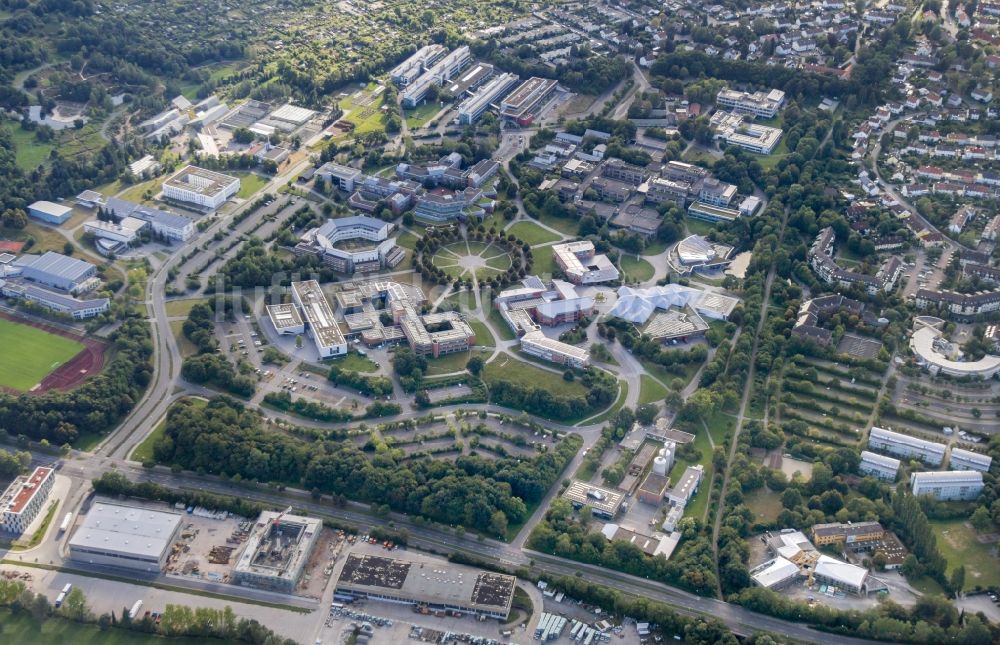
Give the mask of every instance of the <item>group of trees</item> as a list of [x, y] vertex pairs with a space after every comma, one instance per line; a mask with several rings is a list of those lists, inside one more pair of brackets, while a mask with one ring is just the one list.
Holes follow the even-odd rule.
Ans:
[[277, 482], [300, 485], [320, 493], [346, 496], [361, 501], [386, 504], [394, 510], [419, 515], [440, 522], [494, 533], [499, 521], [498, 510], [510, 524], [525, 520], [528, 505], [540, 501], [578, 449], [581, 441], [575, 434], [561, 440], [555, 448], [531, 457], [486, 459], [476, 455], [461, 456], [455, 462], [432, 460], [406, 460], [403, 450], [372, 444], [373, 456], [351, 442], [331, 441], [308, 442], [288, 435], [264, 431], [260, 415], [227, 397], [218, 397], [202, 409], [183, 402], [172, 407], [167, 419], [164, 434], [153, 447], [156, 461], [209, 473], [236, 476], [254, 481]]
[[355, 389], [365, 396], [374, 397], [389, 396], [393, 391], [392, 379], [382, 376], [371, 376], [345, 369], [340, 365], [335, 363], [330, 366], [327, 378], [331, 382], [339, 386], [347, 387]]
[[26, 451], [12, 452], [0, 449], [0, 481], [4, 481], [9, 480], [23, 473], [31, 463], [31, 454]]
[[186, 320], [183, 325], [183, 335], [196, 346], [198, 353], [184, 359], [181, 372], [183, 377], [190, 382], [200, 384], [208, 384], [245, 398], [251, 397], [256, 388], [256, 379], [250, 375], [238, 372], [233, 363], [220, 352], [215, 334], [215, 324], [217, 316], [224, 315], [231, 316], [232, 308], [232, 300], [225, 299], [223, 312], [217, 312], [216, 308], [218, 300], [197, 304], [192, 307]]
[[580, 377], [587, 393], [573, 396], [553, 394], [549, 389], [539, 385], [531, 386], [498, 375], [489, 380], [489, 393], [491, 403], [520, 410], [546, 418], [557, 420], [565, 420], [579, 417], [588, 413], [598, 411], [613, 403], [618, 393], [618, 385], [616, 379], [609, 374], [593, 368], [587, 368]]

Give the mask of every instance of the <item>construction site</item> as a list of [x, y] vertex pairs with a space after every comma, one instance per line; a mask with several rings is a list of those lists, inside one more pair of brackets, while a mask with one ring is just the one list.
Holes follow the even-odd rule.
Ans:
[[254, 524], [244, 550], [237, 563], [233, 573], [233, 582], [240, 585], [288, 593], [294, 592], [323, 529], [322, 520], [289, 514], [290, 509], [279, 513], [264, 511]]

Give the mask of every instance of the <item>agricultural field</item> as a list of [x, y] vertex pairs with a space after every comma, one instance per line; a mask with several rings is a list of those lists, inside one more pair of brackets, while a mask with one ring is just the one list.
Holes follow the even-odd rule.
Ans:
[[0, 345], [3, 349], [0, 353], [0, 386], [20, 391], [28, 391], [43, 380], [51, 372], [74, 357], [85, 348], [82, 344], [66, 337], [48, 333], [34, 327], [17, 323], [4, 319], [0, 319]]

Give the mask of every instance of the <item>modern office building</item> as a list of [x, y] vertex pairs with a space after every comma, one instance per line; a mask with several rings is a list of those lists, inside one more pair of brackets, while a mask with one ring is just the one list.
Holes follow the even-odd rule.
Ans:
[[766, 93], [761, 91], [751, 93], [727, 89], [723, 89], [718, 93], [716, 102], [718, 106], [743, 114], [748, 114], [764, 118], [774, 118], [785, 101], [785, 92], [775, 89]]
[[119, 253], [125, 250], [135, 242], [140, 232], [148, 226], [148, 222], [132, 217], [126, 217], [119, 222], [107, 221], [95, 219], [84, 223], [84, 232], [94, 236], [96, 249], [103, 254]]
[[868, 445], [870, 449], [888, 453], [905, 458], [916, 458], [931, 466], [940, 466], [943, 461], [946, 448], [945, 444], [940, 444], [876, 427], [872, 427], [870, 432]]
[[569, 281], [575, 284], [595, 284], [617, 280], [621, 277], [618, 270], [610, 260], [604, 254], [596, 254], [594, 244], [589, 241], [578, 241], [553, 245], [552, 249], [554, 259]]
[[449, 191], [438, 189], [418, 195], [415, 200], [414, 216], [420, 219], [437, 223], [466, 218], [466, 210], [476, 204], [482, 196], [482, 192], [478, 188], [468, 187], [461, 190]]
[[407, 86], [444, 55], [448, 50], [440, 44], [432, 44], [421, 48], [390, 71], [390, 80], [401, 87]]
[[491, 105], [496, 104], [504, 97], [519, 80], [519, 76], [512, 73], [502, 73], [492, 78], [460, 103], [458, 107], [458, 118], [460, 124], [474, 124], [488, 110]]
[[936, 471], [911, 473], [911, 491], [915, 496], [929, 495], [938, 500], [946, 501], [957, 500], [973, 500], [977, 498], [984, 488], [982, 472], [975, 470], [968, 470], [964, 471]]
[[770, 154], [778, 144], [783, 133], [783, 129], [765, 126], [746, 121], [743, 116], [734, 112], [728, 112], [720, 110], [713, 114], [710, 121], [710, 125], [715, 132], [714, 138], [723, 140], [730, 145], [735, 145], [751, 152], [764, 155]]
[[233, 571], [234, 583], [244, 586], [286, 593], [293, 593], [318, 540], [323, 527], [322, 520], [293, 514], [263, 511], [251, 531], [245, 547]]
[[614, 518], [621, 511], [625, 496], [622, 492], [607, 489], [592, 485], [587, 482], [573, 480], [562, 496], [573, 504], [574, 508], [590, 507], [594, 516], [609, 520]]
[[411, 302], [393, 301], [391, 305], [391, 313], [395, 324], [399, 325], [412, 350], [419, 355], [428, 355], [436, 357], [459, 351], [466, 351], [475, 344], [476, 337], [475, 332], [458, 312], [443, 312], [420, 315]]
[[987, 455], [955, 447], [951, 451], [949, 466], [950, 470], [955, 471], [970, 470], [979, 471], [984, 473], [989, 472], [992, 462], [992, 457]]
[[407, 85], [401, 97], [403, 106], [409, 108], [414, 108], [425, 98], [430, 88], [435, 85], [440, 86], [458, 73], [472, 61], [471, 54], [468, 46], [463, 45], [448, 54], [429, 67], [419, 76]]
[[538, 110], [544, 107], [545, 103], [552, 95], [558, 86], [557, 81], [538, 77], [532, 77], [523, 83], [501, 101], [500, 113], [503, 118], [513, 121], [522, 126], [530, 125], [536, 117]]
[[185, 167], [164, 181], [162, 189], [164, 198], [194, 205], [208, 211], [217, 209], [227, 200], [235, 195], [240, 190], [240, 178], [190, 165]]
[[414, 561], [408, 561], [376, 555], [352, 553], [347, 556], [335, 587], [336, 594], [381, 601], [412, 605], [416, 608], [459, 612], [505, 620], [510, 613], [516, 582], [515, 576], [477, 570], [452, 563], [437, 565]]
[[41, 200], [33, 203], [28, 206], [28, 215], [45, 223], [58, 225], [63, 223], [71, 217], [72, 213], [72, 207], [47, 201]]
[[383, 269], [397, 266], [405, 258], [405, 253], [396, 244], [395, 238], [388, 238], [394, 224], [363, 215], [329, 220], [321, 226], [307, 231], [293, 250], [296, 255], [310, 254], [319, 256], [326, 265], [339, 272], [348, 274], [376, 272]]
[[86, 514], [82, 524], [69, 540], [70, 559], [82, 563], [115, 567], [150, 572], [162, 572], [182, 523], [182, 516], [176, 513], [124, 505], [98, 498]]
[[195, 234], [196, 228], [193, 220], [187, 217], [155, 208], [123, 200], [115, 197], [110, 197], [102, 207], [107, 212], [119, 219], [131, 217], [147, 222], [155, 235], [170, 241], [187, 241]]
[[0, 529], [15, 534], [20, 534], [24, 532], [38, 515], [45, 505], [54, 484], [55, 476], [53, 468], [45, 467], [36, 467], [30, 475], [22, 475], [15, 478], [0, 497]]
[[277, 332], [282, 335], [297, 335], [305, 332], [305, 324], [301, 316], [297, 307], [293, 304], [281, 304], [277, 305], [268, 305], [266, 308], [269, 319]]
[[861, 452], [861, 457], [858, 468], [859, 473], [866, 475], [870, 475], [883, 480], [892, 482], [896, 479], [901, 461], [897, 459], [871, 452], [866, 450]]
[[327, 162], [318, 168], [315, 174], [335, 184], [340, 190], [350, 193], [354, 191], [357, 184], [364, 176], [361, 170], [332, 162]]
[[306, 329], [317, 350], [319, 358], [324, 358], [346, 354], [348, 349], [347, 343], [339, 327], [329, 303], [318, 282], [314, 280], [291, 282], [293, 301], [301, 310], [306, 323]]
[[712, 223], [723, 222], [732, 222], [742, 215], [739, 210], [730, 208], [716, 206], [698, 201], [689, 205], [687, 214], [689, 218], [705, 221]]
[[540, 329], [524, 334], [520, 340], [520, 346], [523, 351], [538, 358], [558, 364], [576, 368], [587, 368], [590, 364], [590, 355], [587, 349], [566, 343], [556, 339], [548, 338]]

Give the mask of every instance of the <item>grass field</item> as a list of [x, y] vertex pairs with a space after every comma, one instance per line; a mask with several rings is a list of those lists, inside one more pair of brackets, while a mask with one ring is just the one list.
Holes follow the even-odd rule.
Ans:
[[139, 203], [150, 203], [153, 199], [145, 199], [144, 194], [148, 191], [151, 196], [154, 197], [161, 192], [163, 183], [167, 177], [163, 176], [135, 184], [123, 191], [119, 197], [124, 200]]
[[251, 197], [261, 190], [268, 182], [268, 180], [254, 173], [245, 172], [233, 173], [240, 178], [240, 188], [236, 195], [239, 199], [247, 199]]
[[948, 562], [947, 571], [949, 576], [956, 567], [964, 564], [966, 571], [965, 588], [971, 588], [977, 586], [986, 587], [1000, 585], [1000, 558], [996, 555], [995, 544], [982, 544], [977, 540], [975, 531], [965, 525], [965, 519], [949, 521], [930, 521], [939, 550]]
[[571, 236], [575, 236], [579, 234], [579, 219], [564, 218], [541, 214], [537, 219], [542, 223], [549, 227]]
[[586, 388], [578, 381], [568, 382], [563, 379], [561, 374], [548, 371], [507, 355], [502, 354], [485, 366], [482, 374], [483, 378], [488, 384], [500, 380], [505, 380], [527, 387], [541, 387], [558, 396], [586, 396]]
[[102, 631], [96, 626], [82, 624], [58, 617], [49, 618], [41, 622], [37, 621], [28, 613], [14, 613], [7, 609], [0, 609], [0, 634], [4, 635], [3, 641], [20, 645], [49, 645], [53, 643], [72, 643], [76, 645], [148, 645], [152, 644], [175, 645], [207, 645], [221, 643], [218, 639], [178, 638], [167, 638], [114, 628]]
[[442, 109], [439, 103], [433, 102], [427, 102], [415, 108], [404, 110], [404, 114], [408, 128], [413, 129], [422, 127]]
[[399, 235], [397, 239], [397, 245], [403, 248], [411, 250], [415, 250], [415, 244], [419, 237], [413, 233], [405, 231]]
[[184, 320], [174, 320], [169, 322], [169, 326], [176, 339], [182, 358], [193, 355], [197, 353], [197, 348], [183, 333], [183, 328]]
[[502, 340], [513, 340], [517, 337], [510, 329], [497, 310], [491, 307], [487, 318], [493, 323], [493, 327], [498, 333]]
[[194, 306], [198, 304], [203, 304], [208, 302], [208, 298], [192, 298], [188, 299], [168, 301], [165, 305], [166, 314], [170, 317], [187, 317]]
[[532, 246], [557, 241], [560, 237], [532, 222], [522, 221], [513, 225], [508, 231], [513, 234], [521, 240]]
[[640, 380], [640, 386], [639, 405], [650, 403], [662, 404], [667, 394], [667, 389], [657, 381], [649, 375], [643, 374]]
[[341, 358], [337, 359], [337, 365], [343, 369], [349, 371], [370, 373], [378, 371], [378, 365], [370, 359], [355, 352], [352, 352]]
[[759, 522], [766, 523], [775, 521], [783, 509], [780, 495], [775, 493], [764, 487], [745, 496], [744, 502], [753, 513], [755, 522]]
[[473, 356], [479, 354], [467, 351], [462, 351], [449, 354], [436, 358], [429, 357], [428, 360], [427, 376], [434, 376], [463, 371], [469, 359]]
[[715, 230], [716, 226], [711, 223], [689, 217], [685, 217], [684, 222], [687, 230], [689, 234], [706, 235]]
[[532, 273], [541, 277], [550, 276], [558, 269], [553, 257], [553, 251], [551, 246], [532, 249], [533, 261], [533, 266]]
[[82, 344], [71, 339], [45, 332], [36, 328], [0, 319], [0, 366], [0, 385], [20, 391], [28, 391], [56, 368], [71, 359], [85, 348]]
[[34, 132], [25, 130], [18, 123], [15, 127], [12, 123], [3, 122], [12, 132], [15, 149], [15, 161], [17, 166], [23, 170], [29, 171], [48, 160], [50, 152], [55, 148], [55, 143], [51, 141], [46, 143], [42, 143], [36, 140]]
[[467, 321], [470, 326], [476, 334], [476, 345], [483, 347], [495, 347], [495, 340], [487, 325], [481, 321], [470, 317]]
[[643, 259], [638, 259], [633, 256], [623, 254], [620, 259], [620, 266], [622, 270], [628, 277], [632, 281], [644, 282], [651, 279], [654, 274], [654, 268], [650, 263]]

